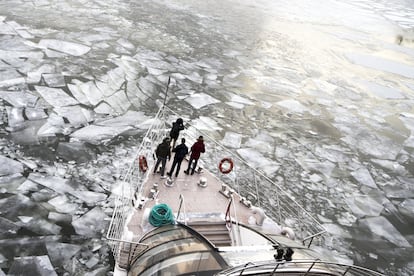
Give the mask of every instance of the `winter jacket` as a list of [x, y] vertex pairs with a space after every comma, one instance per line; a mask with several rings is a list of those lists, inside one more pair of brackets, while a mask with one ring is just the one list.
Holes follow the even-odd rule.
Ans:
[[177, 139], [179, 135], [179, 132], [184, 129], [184, 126], [182, 122], [181, 123], [179, 122], [173, 122], [171, 131], [170, 132], [170, 137], [173, 139]]
[[160, 144], [158, 145], [156, 150], [156, 154], [158, 158], [170, 158], [170, 149], [169, 140], [165, 140], [167, 141], [164, 141]]
[[188, 153], [188, 148], [185, 144], [181, 144], [179, 145], [173, 149], [173, 153], [174, 151], [175, 153], [174, 159], [180, 160], [184, 159], [184, 158]]
[[200, 156], [200, 154], [205, 152], [205, 148], [203, 140], [198, 140], [196, 143], [195, 142], [191, 148], [191, 158], [196, 159], [198, 159]]

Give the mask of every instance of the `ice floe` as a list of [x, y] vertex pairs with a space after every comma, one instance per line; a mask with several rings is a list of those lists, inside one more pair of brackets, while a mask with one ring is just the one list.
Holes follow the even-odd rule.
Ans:
[[88, 237], [94, 237], [106, 228], [107, 222], [106, 223], [107, 216], [100, 207], [96, 207], [91, 210], [82, 216], [76, 219], [72, 223], [73, 227], [74, 227], [77, 234], [82, 235]]
[[381, 216], [377, 217], [371, 217], [359, 220], [360, 224], [367, 227], [372, 233], [376, 235], [380, 238], [388, 241], [399, 247], [411, 247], [410, 243], [406, 240], [396, 228], [385, 218]]
[[204, 93], [195, 93], [197, 94], [192, 94], [184, 100], [196, 109], [198, 109], [208, 105], [219, 103], [220, 101], [209, 95]]
[[49, 49], [60, 52], [75, 56], [81, 56], [89, 52], [91, 48], [87, 46], [82, 44], [66, 41], [54, 39], [41, 39], [39, 42], [39, 46], [43, 48]]
[[19, 162], [1, 155], [0, 156], [0, 176], [12, 175], [13, 174], [19, 173], [23, 173], [24, 169], [22, 164]]
[[66, 106], [75, 105], [79, 103], [73, 98], [66, 93], [61, 89], [57, 88], [53, 88], [44, 86], [35, 86], [36, 91], [52, 106], [55, 107], [62, 107]]

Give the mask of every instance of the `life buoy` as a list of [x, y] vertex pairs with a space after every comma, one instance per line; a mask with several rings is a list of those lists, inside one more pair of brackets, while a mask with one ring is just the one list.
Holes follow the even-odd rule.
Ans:
[[140, 157], [139, 155], [139, 167], [140, 171], [145, 172], [146, 172], [148, 168], [147, 161], [145, 157], [146, 156], [141, 155]]
[[[219, 165], [219, 169], [221, 173], [226, 174], [230, 173], [232, 171], [234, 164], [231, 158], [224, 158], [220, 161]], [[224, 168], [223, 164], [228, 163], [228, 168]]]

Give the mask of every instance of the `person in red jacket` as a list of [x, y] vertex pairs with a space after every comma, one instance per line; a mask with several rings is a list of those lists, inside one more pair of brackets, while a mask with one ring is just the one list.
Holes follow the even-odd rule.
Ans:
[[[203, 139], [203, 136], [199, 136], [199, 137], [196, 142], [192, 145], [190, 152], [191, 152], [190, 159], [188, 163], [188, 167], [186, 171], [183, 172], [188, 175], [190, 172], [190, 167], [191, 169], [191, 175], [193, 175], [198, 162], [198, 160], [201, 154], [205, 152], [205, 147]], [[193, 162], [193, 167], [192, 165]]]

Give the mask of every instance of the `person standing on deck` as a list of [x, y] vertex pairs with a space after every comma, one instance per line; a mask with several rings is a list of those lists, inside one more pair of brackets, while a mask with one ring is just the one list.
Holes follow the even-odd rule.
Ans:
[[[190, 167], [191, 169], [191, 176], [192, 175], [193, 175], [198, 162], [198, 160], [201, 154], [205, 152], [205, 147], [203, 139], [203, 136], [199, 136], [198, 140], [197, 138], [197, 142], [195, 142], [191, 148], [191, 152], [190, 159], [188, 163], [188, 167], [186, 171], [183, 171], [188, 175], [190, 172]], [[191, 168], [192, 162], [193, 163], [194, 163], [192, 167], [193, 168]]]
[[183, 160], [188, 153], [188, 148], [185, 144], [185, 138], [182, 138], [181, 140], [181, 144], [176, 147], [171, 151], [175, 153], [172, 165], [170, 171], [166, 174], [170, 177], [173, 173], [176, 165], [177, 167], [175, 177], [179, 177], [178, 176], [180, 170], [181, 164]]
[[170, 150], [170, 141], [168, 137], [166, 138], [164, 138], [163, 142], [157, 146], [156, 152], [157, 160], [154, 169], [154, 175], [157, 171], [158, 167], [160, 164], [161, 162], [161, 178], [165, 178], [164, 173], [166, 165], [167, 159], [167, 157], [169, 161], [171, 155]]
[[177, 121], [172, 123], [172, 127], [170, 131], [170, 137], [172, 141], [172, 148], [174, 148], [179, 135], [179, 132], [184, 129], [183, 119], [181, 118], [179, 118], [176, 120]]

